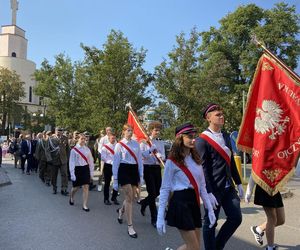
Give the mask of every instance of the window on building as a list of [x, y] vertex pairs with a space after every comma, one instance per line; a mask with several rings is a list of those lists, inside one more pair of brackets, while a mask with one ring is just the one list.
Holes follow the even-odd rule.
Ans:
[[32, 100], [32, 88], [30, 85], [29, 90], [29, 101], [31, 104]]
[[11, 56], [14, 57], [16, 57], [16, 53], [14, 52], [12, 52]]
[[40, 106], [43, 105], [43, 97], [39, 97], [39, 104]]

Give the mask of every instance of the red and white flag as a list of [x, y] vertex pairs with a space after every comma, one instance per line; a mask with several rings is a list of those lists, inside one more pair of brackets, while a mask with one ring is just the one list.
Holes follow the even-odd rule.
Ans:
[[133, 138], [139, 142], [141, 142], [143, 140], [148, 140], [148, 136], [147, 135], [144, 131], [144, 127], [143, 129], [142, 125], [138, 119], [138, 118], [134, 112], [130, 109], [129, 108], [128, 117], [127, 123], [131, 125], [133, 128]]
[[279, 188], [286, 183], [289, 177], [294, 173], [296, 162], [299, 156], [300, 148], [300, 83], [298, 78], [294, 76], [285, 69], [273, 58], [265, 54], [263, 54], [258, 63], [254, 78], [248, 93], [248, 101], [237, 141], [238, 147], [245, 151], [252, 152], [252, 175], [256, 183], [264, 189], [268, 194], [273, 195], [277, 193]]

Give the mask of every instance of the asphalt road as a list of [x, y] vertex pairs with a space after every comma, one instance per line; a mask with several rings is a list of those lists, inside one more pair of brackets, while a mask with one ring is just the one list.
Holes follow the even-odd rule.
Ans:
[[[12, 185], [0, 187], [0, 250], [9, 250], [85, 250], [164, 250], [167, 246], [176, 249], [182, 242], [179, 234], [176, 229], [168, 227], [166, 235], [160, 237], [150, 223], [149, 210], [145, 218], [140, 215], [138, 203], [134, 207], [134, 225], [138, 235], [137, 239], [130, 238], [127, 233], [126, 220], [122, 226], [117, 221], [116, 205], [109, 206], [103, 205], [103, 192], [90, 191], [89, 206], [91, 210], [88, 214], [82, 210], [81, 191], [76, 195], [75, 206], [68, 205], [68, 197], [64, 197], [59, 193], [53, 196], [51, 188], [44, 185], [35, 174], [31, 175], [22, 175], [20, 169], [15, 169], [10, 161], [4, 160], [3, 166], [11, 180]], [[299, 178], [292, 181], [293, 197], [284, 201], [287, 215], [286, 224], [276, 230], [276, 240], [279, 244], [279, 249], [300, 249], [300, 211], [299, 207], [300, 201]], [[249, 229], [251, 225], [262, 223], [265, 218], [264, 213], [260, 207], [242, 203], [243, 223], [228, 243], [225, 249], [241, 249], [245, 250], [258, 249], [253, 237]], [[219, 224], [223, 221], [222, 215]]]

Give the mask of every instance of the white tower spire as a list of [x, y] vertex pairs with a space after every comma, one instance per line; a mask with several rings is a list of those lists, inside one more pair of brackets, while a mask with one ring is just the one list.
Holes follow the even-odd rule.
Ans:
[[12, 25], [16, 25], [17, 12], [19, 3], [17, 0], [11, 0], [11, 4], [12, 16]]

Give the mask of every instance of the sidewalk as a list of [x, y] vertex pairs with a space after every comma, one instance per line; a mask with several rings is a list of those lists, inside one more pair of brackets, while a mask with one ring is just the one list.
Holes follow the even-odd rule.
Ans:
[[[163, 236], [159, 236], [149, 222], [149, 213], [147, 209], [145, 217], [141, 216], [139, 210], [140, 206], [134, 203], [134, 220], [139, 237], [135, 242], [127, 236], [126, 225], [117, 224], [115, 206], [108, 207], [103, 204], [103, 192], [90, 191], [89, 205], [91, 209], [91, 213], [83, 213], [81, 207], [81, 198], [79, 193], [77, 197], [75, 206], [69, 207], [68, 198], [60, 195], [53, 195], [50, 188], [42, 184], [37, 175], [22, 175], [20, 169], [14, 169], [11, 159], [4, 159], [3, 166], [12, 182], [12, 186], [0, 187], [0, 208], [4, 216], [0, 217], [0, 245], [7, 250], [23, 249], [44, 250], [62, 249], [69, 250], [93, 250], [97, 249], [106, 250], [114, 249], [119, 250], [129, 249], [134, 250], [163, 250], [168, 246], [176, 249], [182, 242], [177, 230], [167, 226], [167, 233]], [[286, 186], [293, 195], [284, 199], [286, 218], [285, 224], [276, 229], [275, 243], [279, 246], [279, 250], [294, 249], [300, 250], [300, 211], [299, 207], [300, 201], [300, 178], [292, 178]], [[251, 203], [248, 204], [242, 201], [241, 205], [243, 216], [243, 222], [236, 232], [226, 245], [225, 250], [245, 250], [264, 249], [257, 245], [250, 230], [251, 226], [260, 224], [265, 221], [265, 214], [262, 208]], [[222, 212], [218, 224], [218, 228], [223, 224], [225, 216]], [[74, 237], [69, 237], [72, 230]], [[81, 230], [73, 230], [80, 227]], [[202, 238], [202, 249], [204, 250]], [[46, 229], [44, 226], [47, 220]], [[119, 199], [122, 200], [122, 194]], [[266, 237], [263, 242], [266, 243]], [[147, 193], [143, 192], [143, 196]]]

